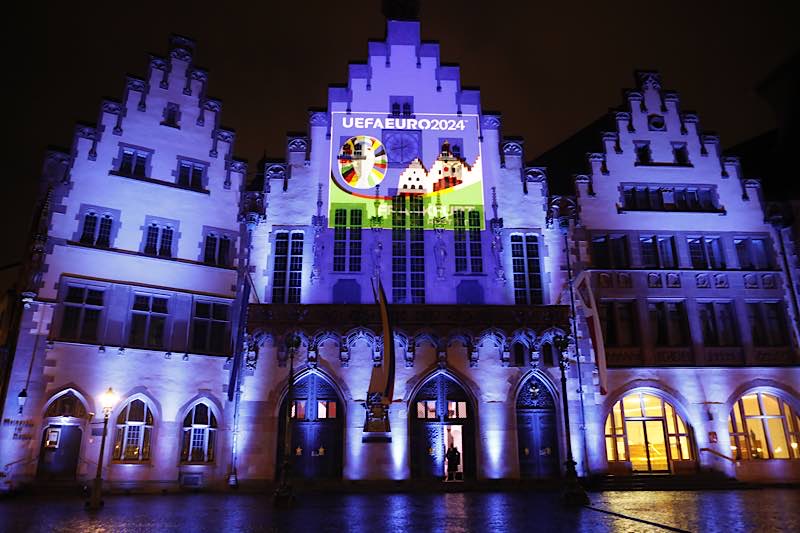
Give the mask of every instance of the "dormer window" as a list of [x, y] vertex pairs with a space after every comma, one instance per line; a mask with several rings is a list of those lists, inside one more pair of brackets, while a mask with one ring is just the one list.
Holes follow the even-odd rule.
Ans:
[[652, 154], [649, 142], [641, 141], [635, 141], [636, 161], [637, 164], [648, 164], [652, 163]]
[[690, 165], [687, 147], [685, 143], [675, 143], [673, 145], [674, 163], [677, 165], [686, 166]]
[[167, 104], [166, 109], [164, 109], [162, 125], [178, 128], [180, 127], [179, 124], [180, 114], [179, 105], [171, 102]]

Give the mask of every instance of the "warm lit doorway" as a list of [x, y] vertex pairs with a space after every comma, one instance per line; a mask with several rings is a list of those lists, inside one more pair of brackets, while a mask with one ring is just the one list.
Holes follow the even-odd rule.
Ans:
[[474, 476], [475, 455], [474, 434], [474, 412], [466, 391], [456, 382], [444, 373], [438, 373], [423, 384], [415, 396], [411, 404], [411, 440], [412, 476], [418, 479], [434, 479], [455, 482]]
[[642, 392], [634, 392], [628, 394], [614, 405], [606, 420], [605, 429], [606, 452], [609, 463], [629, 464], [632, 473], [665, 473], [674, 472], [676, 461], [687, 461], [692, 459], [692, 453], [689, 428], [670, 403], [653, 394]]

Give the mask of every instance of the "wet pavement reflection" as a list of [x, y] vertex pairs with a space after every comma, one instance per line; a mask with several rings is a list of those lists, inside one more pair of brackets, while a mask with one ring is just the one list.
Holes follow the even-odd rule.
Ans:
[[[0, 500], [0, 531], [5, 532], [205, 532], [370, 532], [437, 532], [568, 531], [619, 532], [660, 531], [656, 527], [586, 508], [572, 511], [561, 506], [558, 494], [546, 492], [473, 492], [440, 494], [432, 493], [376, 494], [316, 493], [299, 495], [294, 508], [289, 510], [273, 510], [269, 496], [261, 494], [189, 494], [118, 496], [106, 498], [105, 508], [96, 514], [83, 510], [81, 500], [70, 498], [51, 499], [22, 497]], [[800, 531], [800, 490], [764, 489], [737, 491], [608, 492], [591, 494], [592, 507], [665, 525], [675, 529], [701, 532]]]

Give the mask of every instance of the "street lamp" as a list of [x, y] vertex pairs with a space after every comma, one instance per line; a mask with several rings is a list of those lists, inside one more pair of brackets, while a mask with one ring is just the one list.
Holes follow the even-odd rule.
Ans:
[[290, 334], [285, 341], [289, 359], [289, 368], [288, 383], [286, 399], [286, 407], [284, 433], [284, 443], [283, 459], [281, 469], [279, 485], [274, 494], [274, 505], [277, 507], [285, 508], [290, 506], [293, 499], [293, 490], [289, 480], [291, 464], [290, 460], [292, 451], [291, 425], [292, 413], [294, 371], [293, 366], [295, 353], [301, 344], [301, 340], [299, 336], [295, 334]]
[[20, 415], [23, 414], [23, 410], [28, 398], [27, 388], [23, 388], [21, 392], [19, 393], [17, 398], [18, 402], [19, 412]]
[[102, 469], [104, 454], [104, 450], [107, 433], [109, 416], [117, 400], [117, 395], [110, 386], [107, 391], [100, 395], [100, 404], [103, 410], [104, 416], [103, 429], [95, 479], [93, 484], [91, 496], [87, 506], [88, 510], [96, 510], [100, 508], [103, 503], [101, 499], [102, 489]]
[[577, 473], [575, 468], [576, 464], [572, 455], [571, 435], [567, 394], [567, 389], [566, 370], [568, 363], [567, 352], [570, 341], [570, 337], [563, 335], [556, 335], [553, 340], [553, 344], [559, 353], [559, 364], [561, 376], [561, 388], [564, 418], [567, 454], [567, 458], [565, 462], [565, 475], [563, 493], [564, 500], [567, 505], [588, 505], [590, 502], [586, 493], [578, 480]]

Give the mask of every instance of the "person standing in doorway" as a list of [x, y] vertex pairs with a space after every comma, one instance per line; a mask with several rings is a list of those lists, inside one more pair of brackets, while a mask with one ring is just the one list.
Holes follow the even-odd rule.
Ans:
[[447, 481], [455, 481], [457, 474], [461, 461], [461, 455], [456, 446], [451, 445], [447, 452], [446, 456], [447, 460]]

